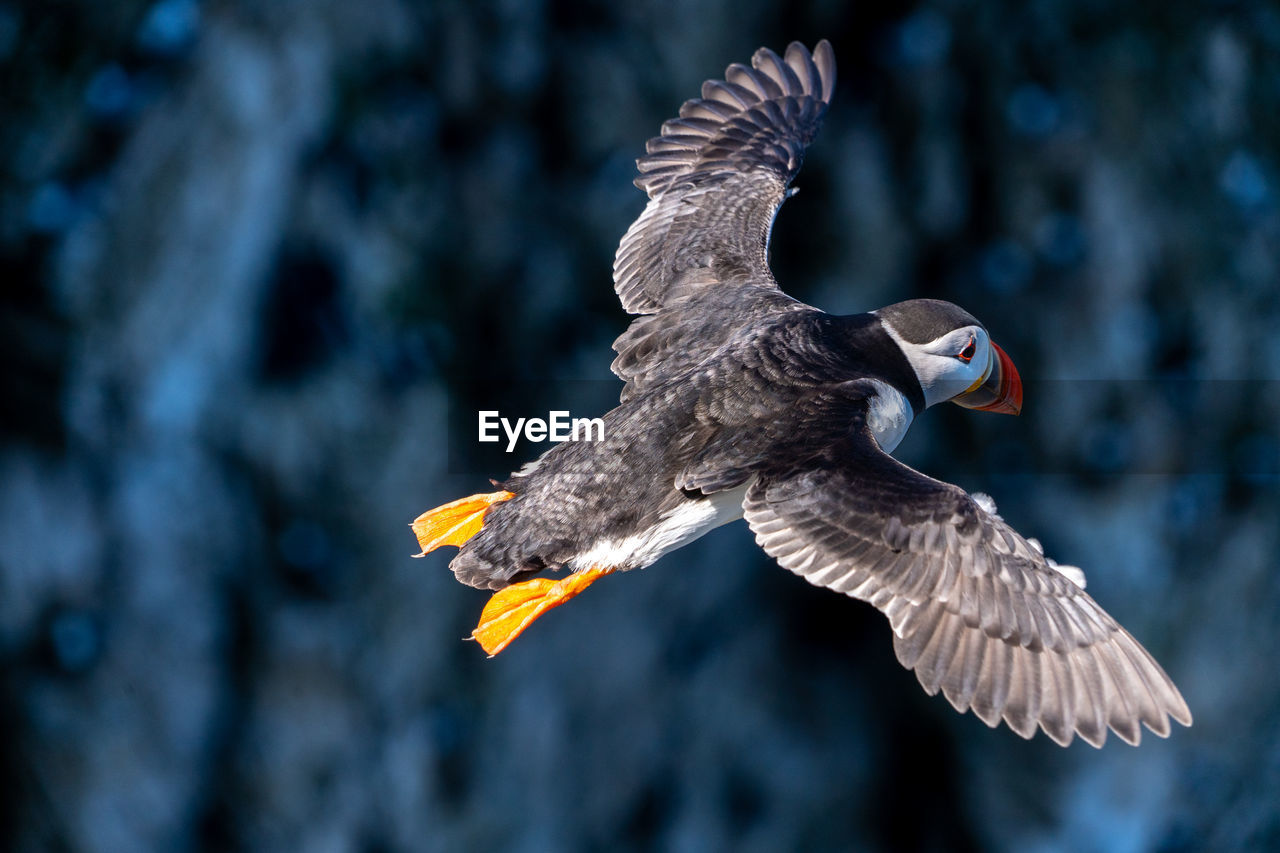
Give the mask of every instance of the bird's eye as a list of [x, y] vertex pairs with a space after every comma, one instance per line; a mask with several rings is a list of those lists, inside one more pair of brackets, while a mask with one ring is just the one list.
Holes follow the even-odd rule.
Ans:
[[976, 350], [976, 338], [971, 336], [967, 345], [956, 357], [964, 363], [969, 363], [975, 354]]

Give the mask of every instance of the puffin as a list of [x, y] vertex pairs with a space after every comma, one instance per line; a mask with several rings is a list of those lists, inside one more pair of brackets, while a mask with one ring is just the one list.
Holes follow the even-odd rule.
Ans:
[[426, 511], [411, 523], [423, 556], [447, 544], [460, 549], [449, 565], [460, 583], [493, 591], [472, 636], [491, 657], [499, 653], [541, 616], [610, 574], [646, 567], [718, 526], [744, 518], [760, 547], [783, 567], [812, 583], [869, 603], [887, 616], [896, 655], [931, 696], [941, 692], [957, 710], [1030, 739], [1038, 729], [1064, 747], [1076, 736], [1098, 748], [1111, 730], [1126, 743], [1138, 745], [1142, 726], [1165, 738], [1172, 719], [1190, 726], [1191, 714], [1177, 687], [1148, 652], [1086, 593], [1082, 570], [1057, 563], [1003, 520], [990, 498], [929, 477], [891, 456], [916, 416], [945, 401], [983, 412], [1018, 414], [1023, 385], [1012, 360], [974, 316], [950, 302], [917, 298], [847, 317], [828, 314], [783, 293], [768, 262], [771, 227], [831, 102], [836, 76], [833, 48], [824, 39], [811, 50], [792, 42], [781, 56], [765, 47], [704, 85], [647, 144], [635, 181], [650, 200], [620, 242], [613, 267], [614, 288], [626, 312], [637, 316], [615, 342], [612, 369], [624, 383], [618, 407], [604, 415], [600, 440], [559, 443], [489, 491]]

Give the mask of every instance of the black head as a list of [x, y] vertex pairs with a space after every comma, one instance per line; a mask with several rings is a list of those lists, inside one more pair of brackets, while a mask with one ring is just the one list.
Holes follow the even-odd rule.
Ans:
[[951, 399], [965, 407], [1016, 414], [1021, 405], [1021, 382], [1011, 360], [990, 339], [985, 327], [966, 311], [948, 302], [928, 299], [917, 299], [891, 305], [874, 312], [910, 364], [928, 406]]
[[893, 304], [880, 309], [874, 313], [887, 323], [901, 340], [914, 344], [928, 344], [958, 329], [972, 326], [983, 327], [974, 317], [959, 307], [946, 301], [931, 299], [914, 299]]

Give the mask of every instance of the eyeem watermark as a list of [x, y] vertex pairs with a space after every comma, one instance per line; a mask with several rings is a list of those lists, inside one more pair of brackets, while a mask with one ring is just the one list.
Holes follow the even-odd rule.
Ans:
[[540, 418], [519, 418], [513, 423], [494, 410], [483, 410], [478, 412], [478, 441], [483, 442], [497, 442], [502, 439], [497, 430], [504, 432], [508, 440], [506, 452], [512, 452], [522, 434], [527, 441], [537, 443], [547, 440], [554, 442], [573, 441], [601, 441], [604, 437], [604, 421], [600, 418], [571, 418], [569, 411], [550, 411], [547, 421]]

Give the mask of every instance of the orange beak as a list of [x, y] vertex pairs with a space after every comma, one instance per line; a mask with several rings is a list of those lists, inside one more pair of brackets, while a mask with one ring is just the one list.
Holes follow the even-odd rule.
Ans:
[[993, 342], [991, 342], [991, 364], [989, 372], [985, 379], [975, 387], [955, 397], [952, 401], [964, 407], [976, 410], [1017, 415], [1020, 411], [1022, 403], [1022, 383], [1016, 368], [1007, 354]]

